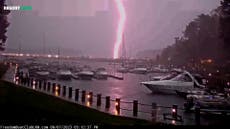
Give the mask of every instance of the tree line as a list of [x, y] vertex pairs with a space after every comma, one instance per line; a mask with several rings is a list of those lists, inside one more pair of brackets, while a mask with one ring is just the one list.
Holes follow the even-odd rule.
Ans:
[[219, 7], [214, 10], [209, 14], [202, 14], [200, 15], [188, 24], [183, 32], [183, 36], [175, 38], [175, 43], [165, 48], [162, 52], [159, 58], [159, 61], [164, 64], [184, 65], [188, 63], [196, 63], [202, 60], [208, 60], [208, 59], [220, 64], [225, 63], [230, 63], [230, 0], [222, 0]]
[[9, 11], [4, 10], [5, 2], [5, 0], [0, 0], [0, 51], [4, 50], [5, 49], [5, 45], [7, 38], [6, 34], [7, 30], [7, 29], [10, 24], [7, 19], [7, 15], [11, 12]]

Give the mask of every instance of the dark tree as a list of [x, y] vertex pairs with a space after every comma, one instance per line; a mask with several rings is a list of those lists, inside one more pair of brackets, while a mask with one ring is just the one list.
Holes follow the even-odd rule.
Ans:
[[9, 11], [4, 10], [5, 0], [0, 0], [0, 51], [4, 50], [5, 49], [5, 45], [7, 38], [6, 34], [7, 30], [7, 28], [10, 24], [7, 19], [7, 15], [11, 12]]
[[221, 37], [223, 40], [223, 47], [226, 53], [225, 54], [227, 59], [230, 60], [230, 52], [229, 54], [230, 50], [230, 1], [228, 0], [225, 0], [221, 1], [221, 6], [220, 23]]

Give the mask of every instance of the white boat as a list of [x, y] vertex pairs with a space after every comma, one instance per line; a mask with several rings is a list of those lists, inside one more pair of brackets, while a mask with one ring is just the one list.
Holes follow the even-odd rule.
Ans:
[[192, 90], [196, 90], [198, 88], [205, 88], [205, 85], [201, 84], [193, 75], [186, 71], [182, 72], [184, 73], [179, 74], [176, 76], [168, 80], [166, 80], [150, 81], [142, 82], [140, 83], [144, 85], [153, 92], [173, 93], [176, 93], [176, 91], [183, 92], [191, 91]]
[[82, 80], [92, 80], [92, 79], [94, 75], [95, 74], [91, 71], [82, 71], [78, 73], [77, 74], [78, 78]]
[[36, 71], [36, 75], [38, 78], [47, 79], [49, 77], [50, 73], [51, 72], [45, 71], [38, 71], [37, 73]]
[[117, 69], [117, 72], [121, 73], [125, 73], [129, 72], [129, 69], [124, 67], [120, 67], [122, 68]]
[[148, 72], [147, 68], [142, 67], [144, 68], [141, 67], [139, 68], [135, 68], [129, 71], [132, 73], [143, 74], [144, 74]]
[[175, 77], [176, 76], [181, 73], [183, 73], [183, 71], [178, 71], [172, 70], [170, 73], [165, 75], [152, 77], [151, 80], [153, 81], [164, 80], [168, 80]]
[[71, 80], [72, 75], [71, 71], [67, 70], [59, 70], [57, 73], [57, 78], [61, 80]]
[[106, 80], [108, 77], [108, 73], [105, 71], [99, 71], [95, 72], [95, 78], [98, 79]]
[[223, 110], [223, 111], [227, 109], [228, 111], [230, 107], [230, 100], [229, 102], [230, 98], [228, 97], [226, 98], [225, 96], [221, 95], [187, 95], [187, 100], [184, 105], [187, 110], [191, 110], [196, 107], [194, 106], [198, 106], [203, 109], [219, 110], [220, 111], [218, 112], [222, 112], [220, 110]]

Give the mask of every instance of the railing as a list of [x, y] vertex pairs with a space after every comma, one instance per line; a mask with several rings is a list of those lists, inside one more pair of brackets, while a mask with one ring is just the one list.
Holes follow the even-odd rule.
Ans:
[[[172, 124], [181, 123], [182, 125], [184, 121], [181, 115], [179, 115], [178, 110], [180, 110], [180, 112], [184, 112], [185, 110], [184, 108], [180, 108], [176, 105], [168, 106], [164, 106], [158, 105], [155, 103], [149, 104], [139, 103], [138, 100], [129, 101], [121, 100], [121, 98], [112, 98], [109, 96], [101, 96], [103, 95], [99, 93], [95, 95], [92, 91], [88, 92], [84, 90], [81, 90], [77, 88], [75, 89], [72, 87], [61, 85], [54, 82], [53, 82], [31, 78], [16, 77], [15, 82], [15, 83], [30, 89], [35, 90], [39, 92], [45, 93], [65, 100], [68, 101], [92, 108], [96, 109], [99, 111], [108, 113], [112, 115], [121, 116], [131, 117], [134, 118], [145, 119], [154, 122], [164, 122], [168, 120], [170, 120]], [[195, 113], [195, 119], [193, 119], [193, 121], [195, 120], [196, 124], [200, 124], [200, 108], [196, 108]]]

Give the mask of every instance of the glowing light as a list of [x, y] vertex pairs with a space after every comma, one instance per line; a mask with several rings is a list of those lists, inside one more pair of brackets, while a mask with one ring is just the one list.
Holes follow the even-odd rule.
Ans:
[[55, 96], [59, 96], [59, 94], [56, 90], [55, 92]]
[[52, 56], [53, 55], [48, 55], [48, 58], [51, 58]]
[[209, 72], [208, 76], [212, 76], [211, 72], [210, 74]]
[[175, 120], [174, 120], [172, 120], [172, 124], [174, 124], [175, 126], [176, 122]]
[[172, 109], [172, 112], [175, 113], [176, 111], [176, 109]]
[[59, 88], [57, 85], [55, 88], [56, 91], [60, 89]]
[[90, 102], [87, 102], [86, 104], [89, 108], [91, 104], [90, 103]]
[[230, 86], [230, 82], [227, 82], [227, 85]]
[[118, 58], [119, 54], [119, 49], [122, 43], [122, 41], [124, 30], [126, 18], [126, 14], [124, 6], [122, 0], [115, 0], [115, 2], [117, 6], [118, 11], [120, 16], [118, 24], [117, 33], [116, 40], [114, 48], [114, 53], [113, 58], [116, 59]]
[[119, 114], [117, 110], [114, 110], [114, 115], [118, 116]]
[[89, 95], [87, 95], [88, 100], [90, 98], [92, 97]]

